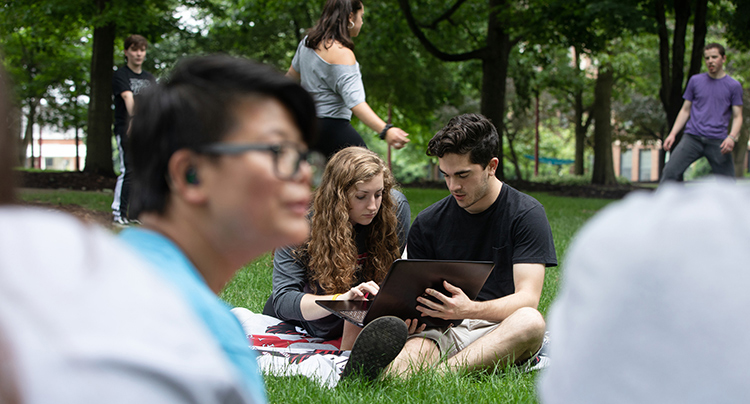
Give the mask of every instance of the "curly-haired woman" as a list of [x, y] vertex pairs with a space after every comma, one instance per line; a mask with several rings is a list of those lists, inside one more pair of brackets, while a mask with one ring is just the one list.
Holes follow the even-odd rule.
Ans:
[[350, 349], [360, 329], [342, 320], [316, 304], [315, 300], [357, 300], [377, 293], [379, 284], [384, 278], [391, 264], [402, 253], [410, 218], [409, 206], [402, 194], [400, 198], [393, 198], [394, 180], [389, 168], [376, 153], [361, 147], [348, 147], [335, 154], [327, 164], [321, 184], [314, 197], [310, 237], [303, 245], [276, 250], [274, 258], [273, 281], [273, 293], [263, 313], [303, 326], [313, 336], [330, 339], [342, 338], [341, 349]]

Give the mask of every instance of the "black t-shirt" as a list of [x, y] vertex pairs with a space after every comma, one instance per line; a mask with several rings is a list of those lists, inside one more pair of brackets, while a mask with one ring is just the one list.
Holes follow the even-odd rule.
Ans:
[[495, 202], [483, 212], [472, 214], [458, 206], [453, 196], [448, 196], [427, 208], [419, 214], [413, 223], [408, 236], [407, 250], [409, 258], [424, 259], [488, 261], [495, 262], [495, 267], [479, 294], [477, 300], [482, 301], [495, 299], [514, 293], [515, 289], [512, 265], [519, 263], [540, 263], [546, 266], [557, 266], [557, 260], [551, 230], [543, 206], [534, 198], [503, 184], [499, 195]]
[[127, 129], [128, 118], [128, 114], [125, 103], [121, 95], [124, 91], [131, 91], [135, 98], [151, 85], [156, 83], [154, 76], [147, 71], [143, 71], [139, 74], [134, 73], [126, 64], [114, 72], [112, 81], [115, 109], [114, 133], [120, 135], [124, 134]]

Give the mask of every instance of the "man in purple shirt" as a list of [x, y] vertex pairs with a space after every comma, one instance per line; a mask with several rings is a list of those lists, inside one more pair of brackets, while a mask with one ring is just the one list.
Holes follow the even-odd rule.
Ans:
[[[685, 101], [674, 123], [672, 130], [664, 141], [663, 148], [668, 151], [674, 146], [676, 135], [685, 127], [685, 133], [681, 140], [671, 153], [670, 159], [664, 169], [661, 181], [674, 181], [680, 178], [689, 165], [704, 155], [707, 159], [714, 174], [730, 177], [734, 177], [734, 166], [732, 158], [732, 151], [738, 140], [742, 119], [742, 89], [741, 84], [726, 74], [723, 68], [726, 59], [724, 46], [716, 43], [710, 43], [704, 47], [704, 57], [708, 72], [691, 76], [683, 97]], [[728, 123], [731, 117], [731, 131], [727, 134]]]

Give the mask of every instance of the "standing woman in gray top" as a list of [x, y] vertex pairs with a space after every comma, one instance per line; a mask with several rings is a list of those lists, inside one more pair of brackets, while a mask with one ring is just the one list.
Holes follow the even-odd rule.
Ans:
[[313, 149], [320, 151], [329, 158], [337, 151], [348, 146], [366, 146], [362, 138], [350, 123], [352, 113], [373, 130], [379, 133], [381, 139], [397, 149], [403, 148], [409, 140], [405, 131], [386, 123], [380, 119], [365, 101], [365, 92], [358, 63], [354, 54], [352, 38], [358, 36], [363, 23], [364, 6], [360, 0], [328, 0], [325, 5], [321, 17], [305, 38], [300, 42], [287, 75], [301, 82], [302, 87], [312, 94], [316, 104], [319, 127], [320, 139]]

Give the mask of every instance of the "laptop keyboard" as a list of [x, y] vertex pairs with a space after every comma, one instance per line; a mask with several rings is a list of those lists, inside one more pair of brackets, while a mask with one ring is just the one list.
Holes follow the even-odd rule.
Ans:
[[364, 322], [363, 321], [368, 311], [366, 310], [341, 310], [340, 313], [341, 313], [348, 316], [356, 321], [360, 322]]

